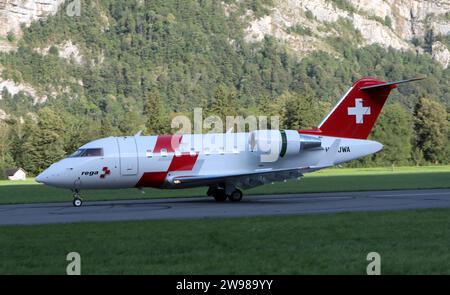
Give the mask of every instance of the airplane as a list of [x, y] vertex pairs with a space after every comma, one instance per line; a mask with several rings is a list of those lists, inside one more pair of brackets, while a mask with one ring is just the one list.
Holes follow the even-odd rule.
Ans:
[[256, 130], [249, 132], [231, 133], [143, 136], [139, 133], [134, 136], [108, 137], [92, 141], [82, 146], [71, 155], [53, 164], [36, 177], [35, 181], [51, 186], [71, 189], [73, 193], [73, 206], [80, 207], [83, 201], [80, 195], [82, 189], [142, 188], [147, 187], [174, 189], [193, 187], [208, 187], [207, 194], [219, 202], [240, 202], [243, 196], [241, 189], [247, 189], [268, 183], [302, 177], [304, 174], [337, 165], [379, 152], [384, 147], [381, 143], [367, 139], [391, 91], [399, 84], [424, 79], [418, 78], [393, 82], [385, 82], [368, 76], [355, 82], [331, 111], [316, 128], [303, 130]]

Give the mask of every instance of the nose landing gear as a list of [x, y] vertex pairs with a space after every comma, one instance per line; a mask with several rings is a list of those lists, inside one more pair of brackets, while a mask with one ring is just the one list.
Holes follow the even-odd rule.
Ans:
[[79, 207], [81, 206], [83, 202], [81, 197], [80, 196], [80, 192], [77, 188], [75, 191], [74, 189], [73, 198], [73, 206], [75, 207]]

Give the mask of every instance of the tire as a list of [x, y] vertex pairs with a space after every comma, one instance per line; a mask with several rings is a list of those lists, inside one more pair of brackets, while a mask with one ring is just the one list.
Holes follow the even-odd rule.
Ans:
[[232, 202], [238, 202], [242, 200], [243, 194], [241, 190], [237, 189], [231, 193], [228, 197], [228, 199]]
[[222, 202], [226, 201], [227, 197], [224, 190], [222, 189], [218, 189], [214, 191], [213, 194], [214, 199], [218, 202]]
[[73, 202], [73, 206], [76, 207], [80, 207], [82, 204], [83, 203], [81, 199], [79, 198], [74, 198]]

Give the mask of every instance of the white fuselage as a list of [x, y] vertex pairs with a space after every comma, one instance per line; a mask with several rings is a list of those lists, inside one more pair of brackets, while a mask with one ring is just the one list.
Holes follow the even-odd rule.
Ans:
[[[144, 136], [110, 137], [96, 140], [86, 144], [80, 148], [80, 156], [68, 157], [52, 165], [37, 177], [37, 181], [53, 186], [74, 189], [93, 189], [147, 187], [172, 188], [185, 187], [175, 185], [172, 179], [178, 176], [196, 176], [237, 175], [262, 172], [273, 170], [293, 169], [303, 167], [320, 167], [321, 159], [327, 156], [327, 152], [332, 144], [337, 141], [339, 146], [333, 157], [332, 164], [334, 165], [346, 162], [375, 153], [382, 149], [382, 144], [369, 140], [330, 137], [324, 136], [316, 137], [321, 143], [321, 148], [306, 149], [293, 153], [288, 153], [281, 158], [278, 151], [275, 158], [263, 160], [262, 156], [268, 154], [267, 150], [262, 151], [251, 146], [250, 141], [250, 133], [227, 133], [225, 134], [206, 134], [175, 136]], [[212, 180], [201, 185], [214, 184]], [[89, 154], [89, 150], [96, 153]]]

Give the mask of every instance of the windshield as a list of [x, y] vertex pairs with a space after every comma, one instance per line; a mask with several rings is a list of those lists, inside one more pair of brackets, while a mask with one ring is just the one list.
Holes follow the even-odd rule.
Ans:
[[86, 149], [79, 149], [69, 156], [70, 158], [77, 157], [90, 157], [99, 156], [103, 156], [103, 149], [101, 148], [90, 148]]

